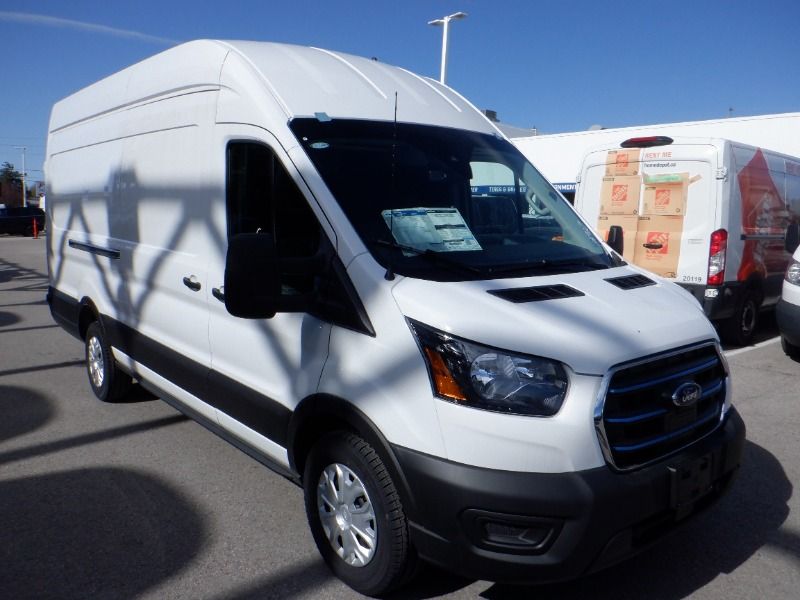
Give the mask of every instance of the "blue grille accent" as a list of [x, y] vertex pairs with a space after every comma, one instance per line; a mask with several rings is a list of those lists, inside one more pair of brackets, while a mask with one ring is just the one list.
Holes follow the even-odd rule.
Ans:
[[652, 387], [659, 384], [672, 380], [687, 377], [698, 373], [709, 368], [718, 362], [718, 359], [712, 359], [700, 365], [690, 367], [679, 372], [663, 376], [656, 379], [649, 379], [641, 383], [623, 388], [613, 388], [609, 390], [609, 394], [623, 394]]
[[691, 430], [704, 424], [717, 416], [717, 412], [713, 410], [699, 420], [678, 430], [672, 432], [635, 445], [621, 446], [613, 446], [614, 452], [630, 452], [650, 447], [667, 441], [671, 439], [685, 434], [691, 431]]
[[[714, 344], [708, 344], [665, 355], [656, 356], [649, 360], [616, 370], [611, 376], [604, 401], [602, 415], [598, 421], [598, 431], [608, 460], [614, 467], [624, 470], [636, 468], [659, 459], [683, 448], [704, 437], [719, 426], [726, 393], [726, 370]], [[697, 402], [690, 406], [677, 406], [671, 398], [680, 386], [690, 382], [699, 385], [702, 391]]]

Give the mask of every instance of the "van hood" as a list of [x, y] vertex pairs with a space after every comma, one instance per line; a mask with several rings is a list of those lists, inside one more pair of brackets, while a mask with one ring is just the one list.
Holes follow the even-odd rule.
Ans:
[[[580, 374], [604, 375], [611, 366], [692, 343], [718, 338], [696, 299], [678, 286], [651, 274], [628, 267], [614, 269], [540, 277], [447, 283], [404, 278], [393, 289], [394, 299], [405, 316], [458, 337], [497, 348], [556, 359]], [[644, 285], [625, 288], [608, 280], [632, 276], [645, 277]], [[508, 300], [509, 295], [518, 300], [520, 295], [557, 295], [553, 299], [517, 301]], [[553, 286], [568, 286], [573, 292], [560, 287], [553, 290]]]

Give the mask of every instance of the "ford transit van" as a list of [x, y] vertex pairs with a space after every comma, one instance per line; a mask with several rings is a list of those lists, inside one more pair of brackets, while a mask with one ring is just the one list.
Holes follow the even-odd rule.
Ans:
[[615, 225], [622, 230], [619, 237], [626, 260], [673, 281], [690, 291], [701, 303], [708, 317], [718, 325], [724, 341], [743, 346], [751, 342], [761, 310], [774, 307], [780, 295], [782, 278], [791, 255], [784, 250], [783, 240], [789, 223], [800, 219], [800, 159], [719, 138], [650, 136], [630, 138], [615, 145], [599, 147], [585, 154], [576, 197], [576, 208], [605, 238]]
[[785, 244], [786, 251], [794, 253], [787, 268], [782, 288], [782, 292], [776, 308], [776, 318], [781, 338], [782, 348], [787, 355], [796, 360], [800, 360], [800, 223], [794, 223], [788, 228]]
[[302, 487], [313, 538], [331, 570], [362, 594], [382, 594], [408, 580], [420, 559], [471, 577], [502, 581], [545, 581], [575, 577], [623, 560], [712, 503], [727, 490], [740, 464], [745, 426], [731, 403], [731, 378], [715, 332], [696, 300], [679, 287], [627, 263], [612, 250], [487, 119], [457, 92], [430, 79], [375, 61], [315, 48], [256, 42], [198, 41], [180, 45], [78, 92], [53, 106], [47, 147], [49, 302], [54, 319], [84, 343], [89, 384], [100, 401], [122, 399], [133, 380]]

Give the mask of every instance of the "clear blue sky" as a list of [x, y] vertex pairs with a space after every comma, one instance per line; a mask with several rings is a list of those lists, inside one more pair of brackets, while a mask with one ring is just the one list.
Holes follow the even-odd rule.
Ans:
[[26, 167], [30, 179], [40, 179], [50, 108], [55, 101], [109, 74], [181, 41], [203, 38], [268, 40], [315, 46], [371, 57], [438, 79], [442, 29], [426, 25], [428, 21], [460, 10], [469, 13], [468, 18], [452, 23], [447, 82], [479, 107], [495, 109], [503, 122], [549, 133], [582, 130], [596, 123], [609, 127], [705, 119], [734, 116], [800, 111], [800, 0], [673, 0], [667, 1], [515, 0], [302, 0], [288, 1], [116, 0], [24, 1], [4, 0], [0, 5], [0, 48], [4, 66], [0, 90], [0, 163], [7, 160], [21, 170], [21, 152], [13, 146], [27, 146]]

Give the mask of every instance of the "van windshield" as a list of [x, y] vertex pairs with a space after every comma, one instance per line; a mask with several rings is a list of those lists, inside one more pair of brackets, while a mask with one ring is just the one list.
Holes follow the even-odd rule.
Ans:
[[499, 137], [461, 130], [425, 125], [376, 121], [298, 118], [289, 125], [366, 246], [383, 267], [402, 275], [439, 281], [475, 280], [583, 271], [613, 267], [619, 264], [552, 187], [511, 143]]

